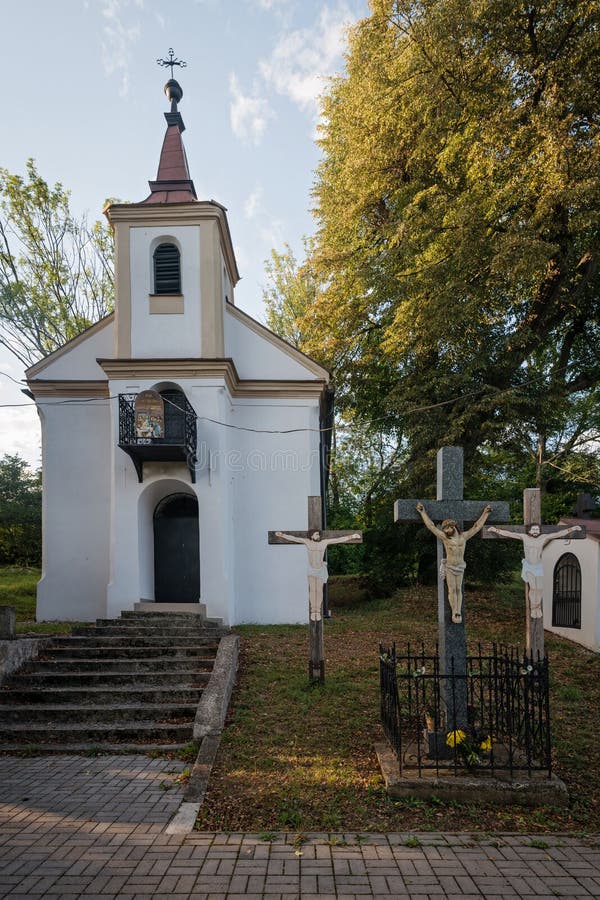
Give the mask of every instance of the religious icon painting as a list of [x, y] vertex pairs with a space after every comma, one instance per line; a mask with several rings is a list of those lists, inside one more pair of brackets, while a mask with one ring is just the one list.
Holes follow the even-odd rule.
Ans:
[[135, 403], [135, 427], [137, 439], [143, 441], [162, 438], [164, 434], [164, 401], [158, 392], [153, 390], [146, 390], [138, 393]]

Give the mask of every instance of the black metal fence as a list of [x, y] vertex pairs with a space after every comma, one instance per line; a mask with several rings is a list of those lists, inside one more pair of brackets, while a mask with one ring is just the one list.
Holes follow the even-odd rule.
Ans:
[[[419, 652], [413, 652], [409, 646], [405, 654], [397, 655], [394, 644], [387, 648], [380, 647], [381, 719], [386, 736], [397, 757], [401, 773], [405, 769], [422, 776], [429, 772], [462, 774], [472, 771], [482, 774], [508, 772], [512, 778], [515, 773], [541, 771], [551, 775], [551, 757], [548, 664], [547, 658], [535, 661], [513, 649], [494, 646], [491, 654], [478, 653], [467, 657], [466, 670], [455, 673], [451, 659], [449, 675], [441, 673], [439, 654], [427, 655], [423, 646]], [[467, 701], [467, 721], [457, 721], [453, 698], [465, 694], [461, 681], [466, 681]], [[448, 730], [448, 722], [455, 722], [454, 729]]]

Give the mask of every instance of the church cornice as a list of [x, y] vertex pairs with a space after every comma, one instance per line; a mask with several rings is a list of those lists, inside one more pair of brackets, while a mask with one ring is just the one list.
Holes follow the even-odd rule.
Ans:
[[28, 388], [36, 399], [44, 397], [86, 399], [109, 398], [109, 388], [108, 381], [82, 380], [55, 380], [29, 379]]
[[152, 379], [159, 381], [178, 379], [218, 379], [223, 381], [232, 398], [262, 398], [267, 397], [288, 398], [319, 398], [328, 384], [325, 379], [306, 380], [240, 379], [233, 360], [229, 359], [98, 359], [97, 361], [110, 380]]

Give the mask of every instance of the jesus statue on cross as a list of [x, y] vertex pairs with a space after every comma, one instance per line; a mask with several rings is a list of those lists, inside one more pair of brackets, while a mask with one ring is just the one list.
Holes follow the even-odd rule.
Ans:
[[486, 530], [490, 533], [502, 537], [522, 541], [524, 552], [521, 575], [528, 588], [528, 592], [531, 618], [543, 618], [543, 586], [544, 574], [542, 556], [543, 549], [550, 541], [571, 536], [583, 530], [581, 526], [577, 525], [549, 533], [543, 533], [540, 525], [536, 524], [526, 525], [526, 531], [521, 533], [492, 526]]
[[437, 528], [427, 513], [423, 504], [419, 502], [416, 507], [426, 527], [442, 542], [446, 554], [440, 565], [440, 575], [446, 580], [448, 591], [448, 599], [452, 612], [452, 622], [457, 623], [462, 623], [462, 593], [463, 577], [466, 566], [464, 555], [467, 541], [482, 529], [492, 510], [492, 505], [487, 505], [474, 525], [465, 532], [461, 532], [457, 522], [451, 519], [444, 520], [441, 524], [441, 528]]
[[325, 554], [329, 545], [343, 543], [362, 541], [362, 535], [358, 533], [348, 534], [336, 537], [322, 538], [321, 531], [314, 531], [309, 538], [296, 536], [288, 533], [276, 531], [275, 536], [293, 543], [303, 544], [308, 552], [309, 611], [311, 621], [318, 621], [322, 618], [323, 587], [328, 579], [328, 572]]

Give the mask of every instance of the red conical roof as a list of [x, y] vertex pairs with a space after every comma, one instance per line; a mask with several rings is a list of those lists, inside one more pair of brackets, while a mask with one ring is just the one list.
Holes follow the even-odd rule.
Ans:
[[156, 180], [149, 182], [151, 193], [143, 202], [148, 204], [153, 203], [176, 203], [188, 201], [195, 201], [197, 197], [193, 183], [190, 177], [187, 160], [181, 134], [183, 122], [177, 112], [178, 122], [169, 122], [163, 143]]

